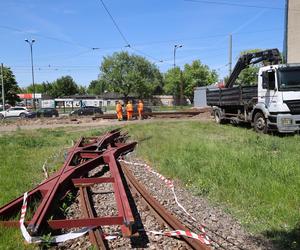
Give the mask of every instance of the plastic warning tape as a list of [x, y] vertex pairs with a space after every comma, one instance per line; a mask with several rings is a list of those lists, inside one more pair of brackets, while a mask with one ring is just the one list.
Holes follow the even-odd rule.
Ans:
[[[24, 238], [28, 243], [41, 243], [46, 241], [40, 236], [36, 236], [34, 237], [29, 234], [24, 224], [25, 217], [27, 208], [27, 203], [28, 193], [26, 192], [23, 197], [23, 203], [21, 211], [21, 214], [19, 222], [21, 231]], [[79, 230], [70, 232], [68, 233], [55, 236], [52, 236], [50, 240], [51, 243], [59, 243], [64, 242], [68, 240], [75, 239], [84, 235], [88, 232], [94, 228], [86, 228], [86, 227]], [[108, 240], [116, 239], [118, 237], [115, 235], [104, 235], [104, 238]]]
[[210, 241], [203, 235], [194, 233], [190, 231], [176, 230], [172, 231], [167, 231], [163, 232], [159, 231], [149, 231], [152, 233], [157, 235], [161, 235], [171, 237], [178, 236], [182, 236], [198, 240], [202, 243], [205, 244], [209, 245], [210, 243]]
[[[125, 159], [120, 159], [119, 161], [123, 162], [126, 164], [137, 166], [141, 166], [146, 168], [148, 172], [150, 172], [156, 176], [160, 179], [170, 188], [172, 192], [176, 203], [194, 222], [199, 223], [196, 218], [193, 217], [184, 207], [178, 200], [178, 198], [175, 192], [174, 182], [172, 180], [168, 179], [159, 173], [153, 170], [148, 164], [132, 162], [124, 160]], [[201, 225], [200, 223], [199, 228], [202, 233], [201, 236], [203, 236], [208, 244], [210, 244], [210, 240], [208, 236], [206, 234], [205, 227], [202, 223]]]
[[[27, 203], [28, 193], [24, 193], [23, 202], [23, 204], [21, 210], [21, 216], [19, 221], [22, 234], [27, 243], [41, 243], [46, 241], [41, 237], [39, 236], [32, 237], [28, 232], [24, 224], [27, 208]], [[182, 236], [191, 238], [196, 239], [200, 241], [205, 244], [210, 244], [210, 241], [205, 237], [207, 236], [203, 235], [196, 234], [190, 231], [176, 230], [174, 231], [164, 231], [166, 232], [158, 231], [148, 231], [150, 233], [152, 233], [156, 235], [161, 235], [170, 237], [177, 236]], [[75, 239], [84, 235], [88, 232], [94, 228], [82, 228], [82, 229], [68, 233], [51, 237], [50, 242], [53, 243], [59, 243], [64, 242], [68, 240]], [[103, 238], [107, 240], [112, 240], [116, 239], [121, 236], [121, 233], [117, 232], [115, 233], [107, 234], [103, 234]], [[143, 230], [145, 232], [148, 232], [147, 231]]]
[[134, 165], [137, 166], [141, 166], [145, 167], [148, 171], [149, 172], [150, 172], [155, 175], [165, 183], [169, 188], [173, 188], [174, 186], [174, 185], [173, 181], [165, 177], [159, 173], [153, 170], [149, 165], [141, 163], [130, 162], [122, 159], [118, 160], [121, 161], [125, 163], [126, 164]]

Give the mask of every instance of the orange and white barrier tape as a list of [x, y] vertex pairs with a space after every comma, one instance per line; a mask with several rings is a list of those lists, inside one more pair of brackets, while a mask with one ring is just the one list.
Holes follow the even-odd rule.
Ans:
[[[168, 179], [159, 173], [155, 171], [147, 164], [133, 162], [127, 161], [123, 159], [119, 159], [119, 161], [123, 162], [126, 164], [137, 166], [141, 166], [146, 168], [148, 172], [150, 172], [156, 176], [163, 181], [166, 185], [166, 186], [170, 188], [172, 192], [176, 203], [191, 219], [195, 222], [199, 224], [197, 220], [190, 214], [178, 200], [175, 190], [174, 184], [172, 180]], [[201, 236], [202, 236], [206, 239], [205, 240], [207, 243], [204, 244], [210, 244], [210, 240], [208, 236], [207, 237], [206, 232], [204, 228], [205, 227], [202, 223], [201, 225], [200, 223], [199, 228], [202, 233]], [[179, 230], [178, 230], [176, 231], [181, 231]]]

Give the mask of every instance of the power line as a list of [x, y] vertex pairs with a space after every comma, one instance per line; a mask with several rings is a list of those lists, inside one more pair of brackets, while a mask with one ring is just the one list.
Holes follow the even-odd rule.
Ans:
[[284, 8], [280, 7], [263, 6], [259, 5], [252, 5], [236, 3], [224, 2], [213, 1], [203, 0], [185, 0], [183, 1], [190, 2], [201, 3], [217, 5], [235, 6], [240, 7], [254, 8], [265, 9], [280, 10], [284, 10]]
[[105, 4], [103, 0], [100, 0], [100, 1], [102, 4], [107, 13], [114, 24], [119, 33], [125, 42], [126, 44], [126, 46], [130, 46], [130, 44], [128, 40], [127, 40], [125, 36], [122, 32], [120, 28], [113, 17], [108, 9]]
[[[221, 37], [227, 37], [228, 35], [228, 33], [220, 34], [203, 36], [186, 38], [176, 38], [168, 40], [154, 41], [146, 43], [139, 43], [133, 45], [135, 46], [142, 46], [156, 44], [170, 43], [187, 41], [194, 40], [200, 40], [216, 38]], [[278, 29], [269, 29], [261, 30], [246, 32], [233, 32], [231, 33], [238, 36], [243, 35], [244, 35], [260, 33], [272, 31], [283, 31], [282, 27]]]
[[100, 0], [104, 8], [112, 21], [114, 25], [125, 42], [126, 44], [125, 48], [126, 47], [133, 50], [134, 51], [147, 57], [158, 62], [163, 61], [158, 59], [150, 55], [145, 53], [142, 51], [131, 46], [130, 42], [128, 40], [125, 36], [123, 32], [121, 30], [119, 26], [112, 15], [109, 10], [105, 4], [103, 0]]
[[36, 33], [34, 34], [18, 28], [8, 26], [0, 25], [0, 28], [13, 31], [17, 31], [18, 32], [27, 34], [33, 36], [44, 38], [51, 40], [52, 40], [75, 46], [86, 48], [93, 49], [89, 46], [80, 44], [80, 43], [73, 42], [61, 39], [54, 37], [41, 34]]

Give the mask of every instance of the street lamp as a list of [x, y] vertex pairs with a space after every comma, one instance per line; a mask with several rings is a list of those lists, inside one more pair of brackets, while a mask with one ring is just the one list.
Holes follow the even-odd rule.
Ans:
[[33, 94], [33, 104], [34, 110], [36, 110], [35, 97], [35, 90], [34, 75], [33, 60], [33, 53], [32, 46], [35, 41], [34, 39], [31, 40], [25, 39], [25, 43], [26, 42], [30, 45], [31, 59], [32, 76]]
[[174, 69], [176, 66], [176, 62], [175, 64], [176, 56], [176, 52], [177, 48], [181, 48], [184, 46], [182, 45], [174, 45]]

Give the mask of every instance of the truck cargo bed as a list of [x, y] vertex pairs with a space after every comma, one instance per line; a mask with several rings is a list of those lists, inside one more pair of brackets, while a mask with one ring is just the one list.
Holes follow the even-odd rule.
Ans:
[[258, 93], [257, 86], [258, 85], [253, 85], [255, 86], [242, 86], [244, 87], [239, 86], [230, 88], [216, 89], [207, 89], [207, 105], [212, 106], [228, 106], [230, 105], [235, 106], [246, 105], [251, 103], [256, 102]]

